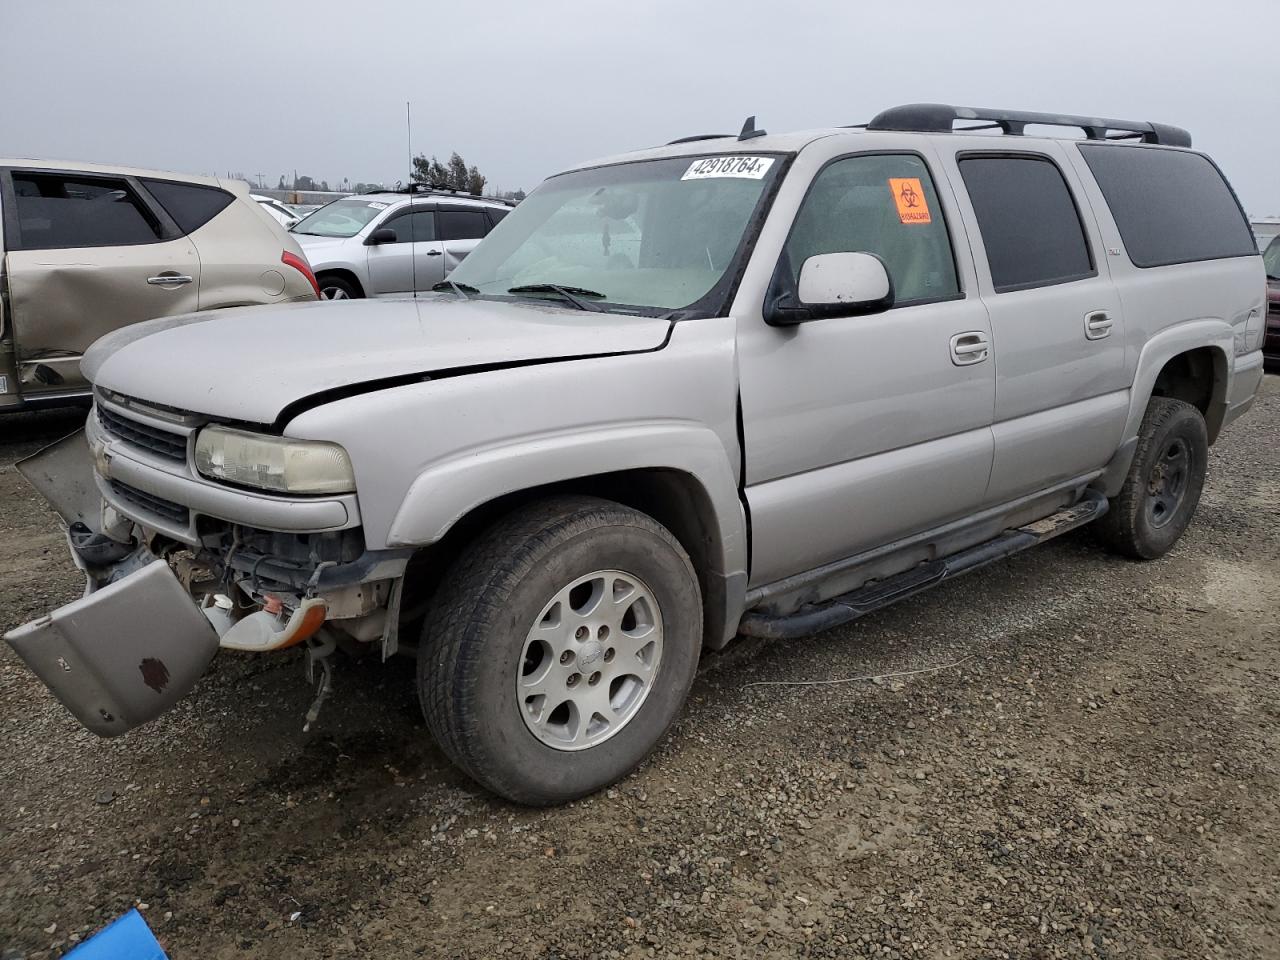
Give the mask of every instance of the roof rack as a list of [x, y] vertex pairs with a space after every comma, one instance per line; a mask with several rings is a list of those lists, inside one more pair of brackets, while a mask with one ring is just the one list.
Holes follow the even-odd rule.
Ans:
[[419, 182], [414, 181], [404, 186], [398, 182], [394, 188], [385, 188], [368, 191], [368, 193], [388, 193], [412, 195], [420, 194], [454, 196], [502, 204], [515, 207], [517, 202], [503, 198], [479, 195], [464, 191], [445, 184], [438, 184]]
[[[767, 131], [755, 128], [755, 115], [746, 118], [740, 133], [736, 137], [738, 141], [743, 141], [766, 135]], [[669, 146], [715, 139], [722, 139], [735, 138], [734, 134], [702, 134], [683, 137], [671, 141], [665, 144]]]
[[[1191, 147], [1191, 137], [1188, 131], [1179, 127], [1158, 123], [998, 109], [966, 107], [942, 104], [920, 103], [894, 107], [881, 112], [866, 126], [867, 130], [926, 132], [961, 132], [997, 128], [1007, 135], [1023, 135], [1028, 124], [1073, 127], [1081, 129], [1089, 140], [1111, 140], [1138, 139], [1145, 143]], [[955, 121], [988, 121], [976, 126], [954, 127]]]

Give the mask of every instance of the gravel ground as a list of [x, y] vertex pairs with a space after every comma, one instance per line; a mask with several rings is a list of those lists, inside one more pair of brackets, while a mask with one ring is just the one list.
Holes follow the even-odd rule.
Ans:
[[[221, 657], [194, 694], [168, 716], [119, 740], [101, 741], [79, 728], [5, 647], [0, 657], [0, 956], [53, 957], [135, 904], [175, 959], [244, 957], [621, 958], [648, 957], [1280, 957], [1280, 379], [1268, 377], [1259, 406], [1215, 447], [1205, 499], [1193, 528], [1167, 559], [1139, 565], [1102, 554], [1082, 531], [844, 628], [802, 642], [744, 642], [706, 659], [680, 726], [640, 771], [606, 793], [556, 810], [532, 811], [494, 801], [450, 768], [425, 731], [411, 688], [411, 664], [348, 663], [316, 730], [300, 731], [309, 695], [295, 657]], [[48, 414], [0, 422], [0, 628], [6, 629], [78, 594], [79, 584], [51, 517], [11, 468], [12, 459], [73, 427], [74, 415]], [[831, 686], [751, 686], [754, 682], [846, 677], [956, 664], [927, 674]]]

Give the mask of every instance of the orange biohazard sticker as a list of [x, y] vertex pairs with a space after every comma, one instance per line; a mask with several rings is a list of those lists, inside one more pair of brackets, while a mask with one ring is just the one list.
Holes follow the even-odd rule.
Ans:
[[916, 178], [889, 178], [888, 183], [895, 202], [900, 220], [903, 224], [931, 224], [931, 217], [920, 179]]

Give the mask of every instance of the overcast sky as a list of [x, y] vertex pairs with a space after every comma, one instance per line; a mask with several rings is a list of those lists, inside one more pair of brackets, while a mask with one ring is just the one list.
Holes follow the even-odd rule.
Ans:
[[414, 149], [443, 156], [455, 149], [489, 177], [490, 187], [531, 189], [541, 178], [584, 159], [703, 132], [736, 131], [749, 113], [771, 132], [862, 122], [890, 104], [933, 101], [1156, 120], [1184, 126], [1224, 169], [1251, 215], [1280, 214], [1280, 91], [1272, 53], [1278, 0], [1105, 0], [921, 0], [905, 3], [851, 0], [594, 2], [567, 0], [473, 0], [469, 2], [277, 0], [0, 0], [0, 154], [114, 162], [187, 171], [262, 173], [271, 185], [295, 169], [320, 181], [394, 180], [406, 177], [405, 101], [412, 101]]

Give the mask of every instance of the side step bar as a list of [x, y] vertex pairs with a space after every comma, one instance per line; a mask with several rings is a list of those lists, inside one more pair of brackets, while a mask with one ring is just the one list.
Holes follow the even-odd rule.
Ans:
[[1030, 548], [1099, 518], [1107, 512], [1110, 502], [1099, 493], [1089, 490], [1080, 502], [1032, 524], [1008, 530], [992, 539], [948, 557], [926, 562], [910, 570], [825, 601], [806, 605], [791, 614], [776, 615], [748, 612], [739, 623], [738, 633], [749, 636], [777, 639], [790, 639], [811, 635], [858, 618], [940, 583]]

